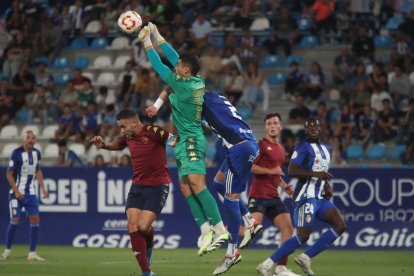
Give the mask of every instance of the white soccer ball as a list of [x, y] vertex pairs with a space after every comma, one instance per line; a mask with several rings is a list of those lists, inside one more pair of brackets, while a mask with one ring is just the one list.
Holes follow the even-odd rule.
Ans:
[[126, 11], [119, 16], [118, 21], [118, 25], [121, 31], [127, 34], [133, 34], [138, 32], [142, 26], [142, 19], [140, 15], [137, 12], [133, 11]]

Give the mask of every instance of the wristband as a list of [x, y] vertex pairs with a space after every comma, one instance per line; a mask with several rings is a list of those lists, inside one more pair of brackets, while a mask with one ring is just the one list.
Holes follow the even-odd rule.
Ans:
[[165, 102], [160, 98], [158, 98], [154, 104], [153, 106], [159, 110], [163, 104]]

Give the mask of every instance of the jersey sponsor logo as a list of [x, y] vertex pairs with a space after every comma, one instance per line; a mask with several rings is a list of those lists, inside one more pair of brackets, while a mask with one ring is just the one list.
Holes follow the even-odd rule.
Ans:
[[[98, 189], [98, 213], [125, 213], [125, 206], [127, 197], [132, 181], [131, 179], [125, 181], [122, 179], [111, 179], [107, 178], [105, 171], [99, 171], [97, 175]], [[173, 213], [173, 197], [172, 193], [173, 189], [173, 185], [170, 185], [169, 193], [170, 193], [163, 208], [162, 213], [167, 214]]]
[[85, 180], [81, 179], [62, 179], [53, 179], [45, 178], [44, 183], [45, 187], [49, 194], [48, 198], [43, 198], [39, 197], [40, 204], [39, 209], [42, 212], [87, 212], [87, 184]]
[[328, 171], [329, 169], [329, 162], [327, 160], [316, 157], [313, 164], [312, 169], [314, 171]]
[[239, 128], [239, 132], [242, 133], [247, 133], [252, 134], [252, 130], [250, 129], [245, 129]]

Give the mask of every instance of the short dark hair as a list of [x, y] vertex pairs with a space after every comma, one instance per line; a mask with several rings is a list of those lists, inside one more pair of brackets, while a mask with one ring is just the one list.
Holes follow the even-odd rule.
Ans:
[[305, 128], [306, 126], [309, 122], [315, 121], [313, 122], [318, 122], [320, 126], [320, 122], [318, 118], [316, 117], [311, 116], [309, 117], [305, 120], [304, 124]]
[[279, 118], [279, 121], [282, 121], [281, 115], [279, 113], [275, 112], [276, 113], [270, 113], [266, 115], [265, 114], [264, 121], [265, 122], [269, 119], [275, 117]]
[[67, 145], [67, 144], [66, 140], [62, 139], [63, 140], [59, 140], [57, 144], [58, 144], [59, 147], [63, 147], [62, 146], [66, 147]]
[[116, 120], [126, 119], [135, 118], [133, 117], [138, 117], [137, 113], [134, 110], [130, 109], [122, 109], [116, 116]]
[[201, 67], [201, 63], [199, 58], [197, 55], [193, 55], [189, 53], [184, 53], [180, 55], [180, 58], [182, 62], [190, 67], [190, 71], [193, 76], [196, 76], [199, 72]]

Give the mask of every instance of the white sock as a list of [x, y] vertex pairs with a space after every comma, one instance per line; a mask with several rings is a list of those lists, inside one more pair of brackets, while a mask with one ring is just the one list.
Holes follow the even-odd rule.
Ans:
[[5, 249], [4, 252], [6, 253], [10, 253], [11, 251], [11, 249]]
[[248, 213], [247, 213], [243, 216], [242, 217], [243, 222], [244, 226], [248, 228], [253, 226], [254, 224], [254, 219], [249, 211]]
[[226, 256], [235, 256], [235, 253], [237, 249], [237, 244], [233, 244], [229, 243], [228, 246], [226, 254]]
[[213, 226], [213, 229], [215, 233], [219, 235], [225, 233], [227, 230], [224, 225], [222, 221], [220, 221], [220, 222]]
[[210, 232], [211, 228], [210, 230], [210, 225], [208, 221], [204, 223], [200, 226], [201, 234], [203, 235], [208, 234], [206, 233]]
[[269, 270], [271, 269], [274, 264], [274, 262], [269, 258], [267, 258], [263, 263], [264, 267]]

